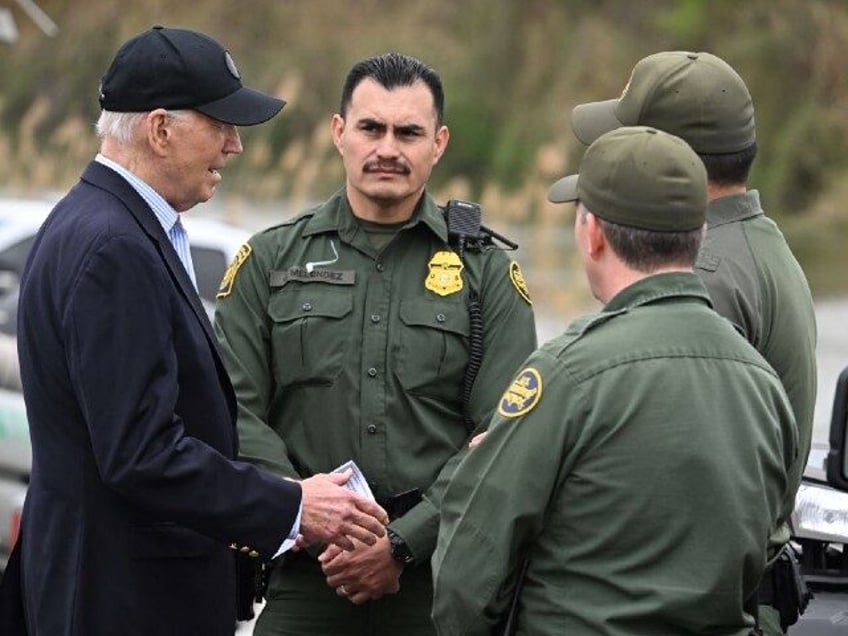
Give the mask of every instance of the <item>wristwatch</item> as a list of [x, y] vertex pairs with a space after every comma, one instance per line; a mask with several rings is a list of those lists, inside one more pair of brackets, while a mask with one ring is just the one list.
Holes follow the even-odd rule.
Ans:
[[387, 528], [387, 534], [390, 544], [391, 556], [397, 561], [405, 565], [413, 563], [414, 557], [408, 546], [401, 537], [394, 532], [391, 528]]

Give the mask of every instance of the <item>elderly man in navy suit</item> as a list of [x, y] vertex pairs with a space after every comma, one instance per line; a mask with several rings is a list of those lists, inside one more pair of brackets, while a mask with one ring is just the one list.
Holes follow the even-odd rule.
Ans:
[[20, 586], [4, 583], [20, 594], [27, 631], [39, 635], [232, 635], [236, 616], [236, 557], [259, 562], [274, 557], [286, 539], [327, 542], [352, 549], [351, 537], [373, 544], [383, 534], [387, 517], [380, 507], [343, 487], [348, 475], [319, 475], [299, 482], [287, 481], [237, 461], [236, 402], [196, 288], [187, 239], [179, 220], [182, 213], [213, 196], [227, 161], [243, 150], [236, 126], [260, 124], [278, 113], [284, 102], [243, 86], [232, 56], [214, 39], [194, 31], [155, 27], [122, 45], [99, 87], [102, 113], [96, 129], [102, 140], [101, 151], [41, 228], [22, 278], [18, 330], [23, 389], [31, 427], [33, 466], [18, 550]]

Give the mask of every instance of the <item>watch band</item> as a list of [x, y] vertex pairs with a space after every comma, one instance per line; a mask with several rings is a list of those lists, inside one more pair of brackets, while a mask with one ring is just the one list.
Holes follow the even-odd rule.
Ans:
[[400, 536], [391, 529], [387, 527], [387, 534], [390, 544], [391, 556], [397, 561], [405, 565], [410, 564], [414, 562], [414, 557], [408, 546]]

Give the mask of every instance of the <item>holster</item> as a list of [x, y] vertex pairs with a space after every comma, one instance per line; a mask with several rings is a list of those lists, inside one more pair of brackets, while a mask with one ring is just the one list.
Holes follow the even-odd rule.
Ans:
[[802, 577], [798, 560], [793, 548], [787, 544], [781, 550], [775, 559], [770, 570], [765, 573], [761, 582], [759, 590], [759, 603], [763, 605], [770, 605], [778, 611], [780, 617], [781, 627], [784, 631], [790, 626], [796, 623], [799, 617], [805, 610], [813, 596]]
[[5, 570], [0, 581], [0, 634], [7, 636], [26, 636], [28, 632], [26, 624], [24, 604], [22, 592], [22, 566], [21, 562], [22, 536], [19, 537], [9, 557]]
[[237, 592], [237, 620], [242, 621], [254, 618], [254, 604], [260, 601], [266, 596], [270, 566], [262, 563], [258, 559], [249, 557], [241, 553], [236, 553]]
[[422, 494], [419, 488], [414, 488], [389, 497], [387, 500], [378, 502], [386, 511], [391, 521], [402, 517], [422, 500]]

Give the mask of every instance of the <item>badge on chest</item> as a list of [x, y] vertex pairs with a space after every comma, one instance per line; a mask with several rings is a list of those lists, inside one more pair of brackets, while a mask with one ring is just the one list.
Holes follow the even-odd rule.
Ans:
[[463, 287], [463, 281], [461, 275], [463, 265], [458, 255], [451, 251], [440, 251], [435, 253], [428, 264], [429, 273], [425, 280], [425, 288], [441, 296], [447, 296], [459, 292]]

